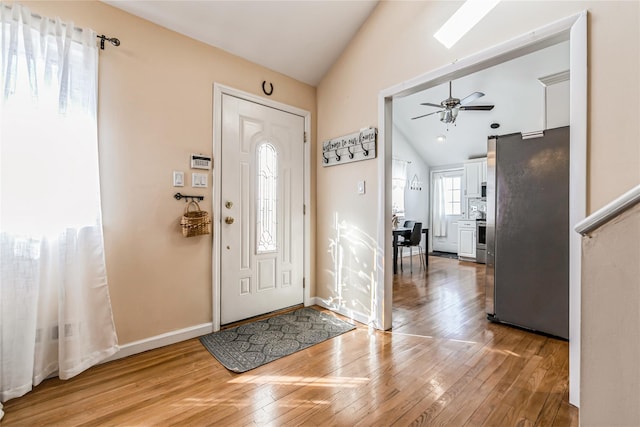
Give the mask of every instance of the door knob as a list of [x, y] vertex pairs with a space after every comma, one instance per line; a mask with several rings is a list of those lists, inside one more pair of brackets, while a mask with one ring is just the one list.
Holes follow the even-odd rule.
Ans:
[[234, 220], [234, 218], [232, 217], [226, 217], [225, 219], [225, 223], [228, 224], [233, 224]]

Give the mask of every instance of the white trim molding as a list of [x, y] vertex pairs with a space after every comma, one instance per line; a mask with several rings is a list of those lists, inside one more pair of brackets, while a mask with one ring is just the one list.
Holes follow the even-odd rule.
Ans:
[[313, 297], [311, 300], [311, 305], [316, 305], [322, 307], [363, 324], [367, 325], [371, 325], [372, 321], [367, 315], [351, 310], [345, 309], [344, 307], [336, 306], [327, 301], [326, 301], [319, 297]]
[[136, 354], [155, 349], [205, 335], [213, 332], [212, 323], [206, 323], [197, 325], [151, 337], [129, 343], [119, 346], [118, 352], [99, 363], [104, 363], [130, 356]]
[[560, 72], [545, 76], [538, 78], [538, 81], [545, 87], [549, 86], [566, 81], [570, 80], [570, 70], [566, 70]]

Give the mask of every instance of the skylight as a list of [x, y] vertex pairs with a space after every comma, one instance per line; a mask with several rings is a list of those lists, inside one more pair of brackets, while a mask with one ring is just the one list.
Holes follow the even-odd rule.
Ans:
[[467, 0], [433, 36], [449, 49], [456, 43], [499, 3], [500, 0]]

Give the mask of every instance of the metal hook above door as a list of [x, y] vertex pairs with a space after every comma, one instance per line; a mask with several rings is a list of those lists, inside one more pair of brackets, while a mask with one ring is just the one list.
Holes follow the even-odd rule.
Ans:
[[263, 81], [262, 84], [262, 89], [265, 95], [270, 96], [273, 94], [273, 90], [274, 90], [272, 83], [269, 83], [270, 89], [270, 90], [268, 93], [265, 86], [266, 82], [267, 81]]

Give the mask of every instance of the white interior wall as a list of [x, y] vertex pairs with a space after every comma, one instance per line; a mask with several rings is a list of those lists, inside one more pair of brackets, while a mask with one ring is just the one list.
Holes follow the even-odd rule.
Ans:
[[[423, 228], [429, 226], [429, 203], [430, 199], [429, 182], [429, 168], [410, 143], [401, 132], [394, 136], [393, 158], [409, 162], [407, 166], [407, 185], [405, 189], [405, 219], [422, 222]], [[422, 183], [420, 190], [411, 190], [411, 181], [415, 174]], [[423, 251], [426, 247], [426, 243], [422, 243]], [[405, 255], [410, 254], [406, 250]]]

